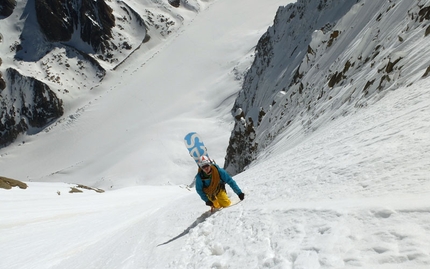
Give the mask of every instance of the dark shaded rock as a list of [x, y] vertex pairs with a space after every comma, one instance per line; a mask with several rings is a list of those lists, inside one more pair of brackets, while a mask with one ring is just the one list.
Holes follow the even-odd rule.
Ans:
[[68, 2], [59, 0], [36, 0], [35, 5], [37, 20], [40, 26], [41, 30], [49, 41], [52, 42], [66, 41], [70, 40], [73, 32], [74, 27], [78, 21], [77, 12], [73, 8], [73, 2], [71, 1]]
[[[255, 158], [257, 153], [258, 145], [254, 140], [255, 136], [255, 132], [254, 123], [251, 117], [247, 119], [249, 120], [245, 120], [245, 116], [242, 110], [238, 109], [236, 113], [235, 120], [235, 126], [230, 138], [229, 143], [226, 154], [224, 167], [230, 175], [235, 175], [244, 170]], [[241, 158], [235, 158], [235, 156], [241, 156]], [[259, 111], [263, 113], [265, 112]]]
[[5, 110], [3, 108], [0, 114], [0, 119], [3, 119], [0, 123], [0, 129], [3, 131], [0, 131], [0, 146], [6, 146], [8, 145], [16, 139], [19, 134], [24, 132], [26, 131], [28, 127], [24, 120], [22, 119], [18, 123], [15, 119], [15, 117], [16, 111], [12, 109]]
[[110, 47], [109, 39], [112, 39], [112, 29], [115, 25], [115, 19], [112, 8], [108, 6], [104, 0], [98, 0], [94, 1], [90, 0], [75, 1], [59, 0], [37, 0], [35, 6], [36, 10], [37, 20], [43, 33], [50, 42], [70, 41], [73, 33], [77, 28], [80, 33], [81, 39], [85, 42], [91, 45], [94, 50], [104, 52]]
[[113, 10], [102, 0], [93, 1], [91, 0], [84, 0], [80, 11], [81, 25], [81, 36], [83, 41], [88, 43], [97, 51], [102, 50], [100, 51], [105, 52], [105, 49], [109, 47], [109, 42], [106, 42], [112, 37], [112, 33], [111, 29], [115, 26], [115, 18], [112, 12]]
[[6, 83], [4, 79], [3, 80], [2, 72], [0, 72], [0, 91], [5, 89], [6, 87]]
[[51, 123], [56, 119], [63, 115], [64, 111], [62, 102], [48, 86], [42, 82], [31, 77], [22, 76], [19, 72], [9, 67], [6, 74], [7, 80], [7, 87], [1, 92], [0, 127], [0, 145], [4, 146], [9, 144], [14, 141], [19, 134], [35, 128], [40, 129]]
[[4, 0], [0, 1], [0, 19], [8, 17], [12, 14], [17, 2], [15, 1], [17, 0]]
[[180, 5], [180, 0], [170, 0], [168, 1], [171, 6], [175, 7], [179, 7]]

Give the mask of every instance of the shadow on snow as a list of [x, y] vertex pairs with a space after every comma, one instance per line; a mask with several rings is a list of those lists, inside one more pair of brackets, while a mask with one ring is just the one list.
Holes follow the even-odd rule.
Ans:
[[157, 248], [159, 246], [165, 245], [180, 238], [189, 233], [189, 231], [195, 227], [200, 223], [204, 222], [208, 217], [212, 215], [211, 211], [206, 211], [208, 212], [205, 212], [199, 217], [186, 229], [180, 234], [173, 238], [165, 242], [158, 245], [157, 244]]

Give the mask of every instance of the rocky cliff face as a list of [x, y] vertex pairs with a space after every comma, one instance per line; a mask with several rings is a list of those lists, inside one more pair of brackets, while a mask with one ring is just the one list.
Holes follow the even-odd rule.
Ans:
[[[20, 60], [29, 61], [35, 61], [39, 60], [55, 48], [62, 48], [67, 49], [71, 47], [106, 63], [117, 64], [124, 58], [119, 52], [125, 55], [131, 53], [132, 49], [138, 47], [145, 38], [147, 33], [144, 21], [140, 15], [122, 1], [108, 2], [101, 0], [94, 1], [90, 0], [28, 0], [24, 12], [28, 12], [21, 34], [15, 57]], [[124, 35], [127, 30], [133, 37], [127, 39]]]
[[2, 97], [1, 102], [2, 110], [0, 116], [2, 120], [0, 123], [0, 144], [6, 144], [16, 138], [20, 133], [25, 132], [33, 133], [44, 127], [63, 114], [63, 103], [47, 85], [31, 77], [27, 77], [23, 76], [14, 69], [10, 68], [6, 72], [6, 77], [11, 86], [2, 90], [1, 95]]
[[[300, 0], [293, 4], [279, 8], [273, 26], [261, 37], [256, 48], [256, 56], [253, 64], [247, 74], [232, 111], [235, 118], [235, 125], [231, 136], [226, 158], [225, 167], [230, 173], [235, 174], [242, 171], [254, 160], [261, 150], [273, 144], [280, 132], [287, 132], [293, 148], [295, 136], [304, 136], [318, 128], [323, 122], [335, 119], [350, 111], [358, 110], [382, 98], [387, 91], [411, 84], [429, 75], [430, 51], [427, 47], [430, 26], [429, 19], [430, 1], [377, 0], [373, 1], [322, 0], [318, 1]], [[422, 65], [410, 64], [415, 57], [423, 57]]]
[[41, 30], [46, 38], [51, 42], [66, 42], [70, 40], [76, 29], [78, 31], [82, 41], [88, 44], [97, 52], [105, 52], [112, 48], [113, 44], [109, 42], [112, 38], [112, 29], [115, 25], [115, 18], [113, 14], [113, 9], [103, 0], [94, 1], [88, 0], [77, 1], [55, 0], [38, 0], [35, 5], [37, 20]]

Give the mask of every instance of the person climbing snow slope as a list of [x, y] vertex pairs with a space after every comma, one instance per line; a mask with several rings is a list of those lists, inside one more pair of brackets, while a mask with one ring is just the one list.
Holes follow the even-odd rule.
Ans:
[[210, 206], [217, 209], [223, 207], [227, 207], [231, 205], [231, 202], [228, 196], [225, 188], [225, 184], [228, 184], [238, 196], [242, 200], [244, 199], [245, 195], [234, 180], [225, 170], [221, 168], [210, 160], [207, 156], [201, 156], [197, 163], [199, 167], [198, 172], [195, 178], [195, 184], [197, 193], [198, 193], [207, 206]]

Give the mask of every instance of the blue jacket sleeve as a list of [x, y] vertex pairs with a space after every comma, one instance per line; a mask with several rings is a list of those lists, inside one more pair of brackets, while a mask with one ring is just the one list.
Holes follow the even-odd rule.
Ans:
[[238, 196], [240, 194], [243, 192], [241, 190], [233, 178], [223, 169], [218, 167], [218, 171], [220, 175], [221, 180], [228, 184]]
[[198, 193], [202, 200], [206, 202], [209, 201], [209, 200], [206, 194], [204, 193], [203, 188], [203, 183], [201, 178], [199, 174], [197, 174], [195, 178], [195, 188], [197, 193]]

